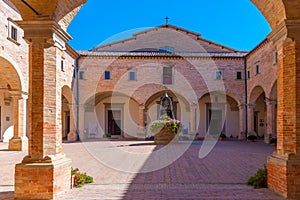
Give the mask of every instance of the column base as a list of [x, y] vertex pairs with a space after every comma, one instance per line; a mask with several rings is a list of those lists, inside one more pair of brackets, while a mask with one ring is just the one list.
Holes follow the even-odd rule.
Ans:
[[26, 137], [20, 137], [16, 138], [13, 138], [9, 140], [9, 145], [8, 149], [11, 151], [23, 151], [28, 149], [28, 138]]
[[291, 199], [299, 199], [300, 193], [300, 156], [296, 156], [282, 157], [278, 156], [275, 152], [274, 155], [268, 158], [268, 187], [272, 190], [286, 198]]
[[243, 131], [241, 131], [238, 136], [238, 139], [241, 140], [245, 140], [246, 138], [245, 137], [246, 133]]
[[266, 144], [270, 144], [271, 138], [272, 138], [272, 134], [268, 133], [267, 132], [264, 136], [264, 141]]
[[71, 132], [67, 134], [67, 141], [69, 142], [73, 142], [77, 141], [77, 134], [75, 132]]
[[69, 190], [71, 186], [70, 184], [71, 176], [71, 160], [65, 157], [64, 155], [59, 158], [52, 159], [48, 157], [41, 161], [33, 161], [26, 157], [23, 159], [22, 163], [16, 165], [15, 170], [15, 186], [14, 199], [20, 199], [55, 199], [55, 196], [61, 192]]

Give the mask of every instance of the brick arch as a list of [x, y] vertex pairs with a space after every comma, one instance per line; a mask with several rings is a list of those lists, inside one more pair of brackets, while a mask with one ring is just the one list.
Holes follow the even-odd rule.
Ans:
[[[229, 91], [226, 91], [225, 95], [230, 98], [238, 104], [236, 105], [240, 105], [240, 101], [239, 100], [234, 94]], [[216, 93], [223, 94], [225, 93], [222, 91], [210, 91], [212, 92], [208, 92], [202, 95], [201, 96], [198, 100], [198, 102], [204, 97], [207, 95], [214, 94], [218, 94]]]
[[172, 91], [173, 90], [168, 90], [162, 89], [164, 90], [157, 91], [152, 93], [151, 96], [148, 97], [147, 101], [144, 102], [146, 108], [149, 104], [150, 104], [156, 99], [163, 96], [165, 93], [166, 92], [167, 92], [169, 96], [174, 97], [176, 97], [179, 101], [179, 99], [183, 101], [185, 106], [187, 107], [185, 108], [188, 108], [190, 104], [190, 103], [186, 98], [179, 94]]
[[87, 0], [74, 0], [70, 1], [62, 0], [44, 0], [42, 4], [39, 1], [27, 0], [26, 3], [18, 0], [10, 0], [10, 1], [20, 13], [23, 21], [44, 21], [48, 20], [58, 22], [65, 31], [70, 23], [76, 15], [80, 9]]
[[251, 91], [249, 99], [249, 103], [251, 104], [255, 104], [256, 100], [263, 94], [266, 94], [264, 89], [260, 86], [258, 85], [259, 86], [255, 86]]
[[137, 100], [131, 96], [131, 97], [125, 94], [120, 92], [110, 91], [102, 91], [104, 92], [99, 92], [94, 95], [91, 96], [84, 101], [84, 105], [87, 106], [94, 106], [96, 105], [104, 99], [110, 97], [114, 96], [112, 95], [121, 96], [128, 97], [134, 101], [138, 104], [139, 104]]
[[73, 104], [75, 103], [74, 96], [73, 92], [69, 86], [66, 85], [62, 87], [62, 95], [65, 97], [69, 104]]
[[4, 87], [8, 87], [11, 90], [15, 90], [22, 91], [24, 86], [25, 85], [21, 82], [24, 80], [21, 71], [16, 67], [14, 67], [14, 66], [11, 62], [4, 58], [0, 56], [0, 69], [1, 79], [4, 79], [5, 83], [6, 81], [8, 85]]
[[286, 19], [286, 12], [285, 5], [283, 2], [286, 0], [251, 0], [251, 1], [258, 9], [266, 19], [270, 25], [271, 29], [274, 30], [277, 26], [279, 24], [285, 19]]
[[268, 98], [272, 100], [277, 100], [277, 79], [272, 85], [272, 87], [269, 94], [268, 93]]

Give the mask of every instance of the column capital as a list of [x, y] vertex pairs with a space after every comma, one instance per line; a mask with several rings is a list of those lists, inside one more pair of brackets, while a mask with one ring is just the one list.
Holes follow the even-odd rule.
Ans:
[[146, 104], [140, 104], [139, 107], [140, 110], [144, 110], [146, 108], [145, 105]]
[[299, 36], [300, 28], [300, 20], [287, 20], [287, 19], [283, 21], [271, 32], [273, 33], [269, 34], [268, 39], [269, 39], [274, 42], [275, 45], [280, 44], [284, 44], [284, 43], [288, 37], [291, 41], [300, 40], [300, 34]]
[[269, 105], [276, 105], [277, 104], [277, 100], [274, 100], [266, 98], [265, 101], [266, 104]]
[[248, 104], [247, 107], [248, 105], [248, 109], [254, 109], [255, 108], [255, 104]]
[[28, 99], [28, 94], [25, 92], [17, 90], [9, 90], [9, 95], [10, 93], [11, 98], [16, 99], [14, 98], [19, 99]]
[[43, 43], [46, 49], [47, 48], [53, 46], [55, 46], [63, 50], [65, 50], [65, 43], [69, 41], [71, 37], [67, 32], [62, 29], [58, 23], [54, 21], [49, 20], [47, 21], [17, 21], [17, 23], [24, 31], [24, 39], [31, 43], [37, 42], [38, 43]]
[[239, 104], [238, 107], [240, 110], [245, 108], [247, 105], [248, 104], [244, 104], [243, 102], [243, 104]]

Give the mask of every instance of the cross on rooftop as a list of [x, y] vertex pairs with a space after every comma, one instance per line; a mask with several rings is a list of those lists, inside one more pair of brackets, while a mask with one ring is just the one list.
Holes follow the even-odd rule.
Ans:
[[167, 25], [170, 18], [167, 16], [165, 17], [166, 23]]

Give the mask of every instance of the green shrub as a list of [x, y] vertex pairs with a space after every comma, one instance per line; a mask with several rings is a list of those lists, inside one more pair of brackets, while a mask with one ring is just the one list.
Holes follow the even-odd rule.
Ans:
[[265, 165], [264, 164], [264, 168], [260, 169], [251, 177], [249, 179], [247, 182], [247, 185], [250, 185], [254, 187], [255, 188], [267, 188], [267, 169]]
[[225, 139], [226, 137], [227, 136], [223, 133], [222, 133], [218, 136], [221, 138]]
[[273, 138], [270, 140], [270, 144], [278, 143], [277, 142], [277, 138]]
[[103, 136], [103, 138], [111, 138], [111, 134], [109, 133], [105, 133]]
[[93, 177], [89, 176], [85, 173], [80, 172], [78, 168], [75, 169], [71, 168], [71, 174], [74, 175], [74, 187], [81, 187], [85, 184], [94, 182], [93, 181]]
[[248, 140], [252, 141], [257, 140], [257, 136], [253, 135], [251, 135], [247, 137], [247, 141]]

